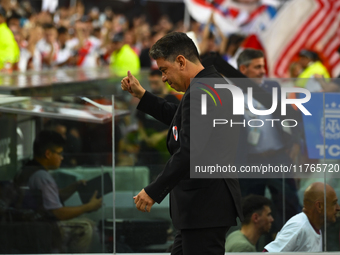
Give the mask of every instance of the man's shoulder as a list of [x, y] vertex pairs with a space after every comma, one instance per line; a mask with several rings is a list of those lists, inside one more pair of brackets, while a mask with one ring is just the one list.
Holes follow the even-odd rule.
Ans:
[[33, 166], [37, 168], [35, 170], [33, 167], [24, 169], [19, 177], [18, 175], [18, 184], [30, 187], [30, 189], [40, 189], [43, 187], [47, 187], [55, 186], [56, 184], [54, 179], [50, 173], [43, 169], [38, 169], [37, 166]]
[[297, 233], [304, 230], [306, 225], [310, 225], [307, 216], [302, 212], [298, 214], [289, 219], [285, 225], [283, 227], [281, 231], [288, 231], [293, 233]]
[[32, 180], [38, 180], [36, 179], [42, 180], [46, 180], [55, 182], [54, 181], [53, 177], [50, 173], [43, 169], [39, 170], [37, 170], [37, 171], [33, 173], [29, 179]]
[[250, 242], [248, 240], [243, 234], [240, 230], [237, 230], [228, 235], [227, 240], [226, 238], [226, 243], [234, 244], [238, 243], [237, 244], [241, 243], [246, 244], [246, 243], [250, 244]]
[[213, 65], [209, 65], [211, 66], [207, 66], [198, 72], [194, 79], [205, 78], [222, 78], [222, 75], [217, 71]]
[[130, 46], [131, 45], [126, 44], [124, 45], [123, 45], [120, 51], [119, 51], [117, 55], [122, 56], [128, 56], [133, 57], [138, 56], [135, 52]]
[[240, 230], [238, 230], [233, 232], [227, 237], [225, 247], [226, 252], [256, 252], [256, 250], [255, 246], [251, 244], [247, 238], [242, 234]]
[[234, 238], [239, 238], [240, 236], [244, 236], [243, 235], [240, 230], [237, 230], [233, 232], [228, 235], [227, 240], [230, 240]]
[[51, 174], [47, 171], [42, 169], [41, 170], [37, 170], [37, 171], [33, 173], [31, 177], [35, 177], [35, 178], [39, 177], [44, 178], [53, 178]]

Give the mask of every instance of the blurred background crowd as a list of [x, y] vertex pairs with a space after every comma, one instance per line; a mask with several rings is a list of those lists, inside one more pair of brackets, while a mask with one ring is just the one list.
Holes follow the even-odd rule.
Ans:
[[[336, 51], [340, 47], [339, 30], [339, 21], [336, 16], [339, 5], [334, 1], [328, 1], [331, 6], [325, 6], [316, 1], [307, 1], [259, 0], [209, 1], [202, 0], [196, 1], [189, 0], [181, 1], [147, 1], [143, 0], [127, 1], [96, 1], [69, 0], [39, 1], [1, 0], [0, 5], [0, 70], [4, 72], [53, 69], [75, 67], [89, 68], [110, 65], [118, 76], [124, 76], [128, 67], [135, 75], [142, 68], [157, 69], [156, 63], [148, 55], [148, 50], [162, 36], [172, 31], [189, 32], [197, 45], [202, 58], [212, 52], [216, 52], [237, 69], [236, 58], [243, 49], [248, 47], [264, 50], [266, 58], [266, 72], [268, 77], [279, 77], [306, 78], [311, 73], [301, 75], [308, 65], [317, 61], [316, 72], [326, 78], [335, 77], [340, 74], [340, 58]], [[289, 14], [294, 9], [294, 16]]]

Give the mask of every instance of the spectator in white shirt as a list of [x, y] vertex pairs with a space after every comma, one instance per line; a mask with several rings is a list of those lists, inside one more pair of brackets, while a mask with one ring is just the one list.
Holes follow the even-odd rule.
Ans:
[[44, 38], [40, 40], [37, 44], [37, 48], [40, 53], [42, 57], [43, 69], [45, 69], [53, 67], [57, 58], [57, 55], [59, 50], [59, 46], [57, 40], [57, 30], [53, 24], [46, 24], [43, 26], [44, 30]]
[[75, 26], [77, 38], [73, 39], [77, 42], [77, 46], [75, 48], [77, 51], [77, 55], [78, 57], [76, 65], [82, 67], [96, 67], [98, 64], [99, 50], [101, 45], [101, 41], [95, 37], [91, 35], [92, 29], [92, 24], [87, 16], [84, 16], [79, 23], [78, 21]]
[[322, 242], [321, 227], [323, 226], [325, 217], [324, 212], [325, 211], [324, 204], [324, 190], [326, 187], [326, 219], [327, 223], [336, 223], [336, 216], [340, 209], [335, 191], [331, 186], [320, 182], [314, 182], [306, 190], [304, 194], [304, 202], [303, 212], [300, 213], [291, 218], [283, 227], [277, 235], [275, 240], [265, 246], [265, 251], [272, 252], [322, 252]]
[[56, 63], [57, 67], [66, 66], [72, 65], [73, 53], [69, 43], [69, 35], [68, 30], [67, 28], [62, 26], [58, 28], [58, 40], [59, 50], [57, 54]]
[[18, 43], [18, 44], [20, 48], [20, 59], [18, 65], [18, 70], [22, 72], [24, 72], [28, 70], [40, 71], [42, 68], [42, 59], [41, 54], [37, 48], [36, 46], [38, 42], [42, 39], [43, 35], [43, 28], [40, 26], [36, 26], [36, 27], [29, 29], [29, 36], [27, 40], [28, 41], [24, 41], [22, 37], [20, 43]]

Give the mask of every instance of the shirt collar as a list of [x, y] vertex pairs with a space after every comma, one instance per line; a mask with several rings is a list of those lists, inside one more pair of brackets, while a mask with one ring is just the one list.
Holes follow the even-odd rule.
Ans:
[[214, 73], [218, 72], [217, 71], [214, 66], [211, 66], [207, 67], [200, 71], [195, 77], [195, 78], [199, 78], [204, 77], [210, 74]]

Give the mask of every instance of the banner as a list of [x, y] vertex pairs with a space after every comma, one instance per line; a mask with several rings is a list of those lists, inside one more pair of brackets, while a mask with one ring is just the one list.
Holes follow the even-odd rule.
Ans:
[[314, 159], [340, 159], [340, 94], [336, 93], [312, 93], [311, 100], [303, 105], [310, 111], [312, 115], [308, 116], [303, 115], [304, 130], [308, 154], [308, 157]]
[[224, 34], [239, 33], [258, 33], [263, 30], [269, 25], [271, 20], [276, 16], [276, 9], [279, 5], [279, 2], [275, 0], [268, 0], [254, 1], [248, 4], [242, 4], [235, 1], [227, 0], [184, 0], [184, 1], [191, 16], [197, 21], [203, 24], [207, 23], [212, 12], [214, 12], [214, 20]]

